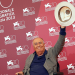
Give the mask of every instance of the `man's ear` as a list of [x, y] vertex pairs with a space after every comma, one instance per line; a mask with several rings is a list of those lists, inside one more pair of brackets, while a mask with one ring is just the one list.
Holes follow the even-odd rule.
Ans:
[[45, 42], [44, 45], [45, 47]]

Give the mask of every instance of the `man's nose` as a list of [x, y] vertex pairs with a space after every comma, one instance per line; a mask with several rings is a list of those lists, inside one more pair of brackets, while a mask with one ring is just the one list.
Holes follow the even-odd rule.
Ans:
[[38, 46], [40, 46], [39, 42], [37, 45]]

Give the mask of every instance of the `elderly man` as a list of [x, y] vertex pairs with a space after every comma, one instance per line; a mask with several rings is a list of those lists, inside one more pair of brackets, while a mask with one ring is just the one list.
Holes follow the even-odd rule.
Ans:
[[65, 26], [61, 26], [60, 29], [59, 38], [57, 42], [54, 47], [48, 49], [48, 52], [45, 48], [45, 44], [42, 38], [38, 38], [40, 37], [34, 39], [33, 41], [33, 45], [35, 52], [33, 54], [29, 55], [26, 61], [25, 66], [23, 70], [24, 71], [18, 72], [17, 71], [16, 75], [20, 74], [23, 75], [54, 75], [52, 74], [57, 73], [57, 59], [56, 58], [59, 53], [62, 49], [64, 44], [66, 32], [65, 31]]

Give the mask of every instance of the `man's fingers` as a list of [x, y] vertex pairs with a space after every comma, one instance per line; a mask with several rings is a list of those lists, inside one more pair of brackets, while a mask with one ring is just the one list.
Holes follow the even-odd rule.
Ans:
[[61, 24], [61, 28], [65, 28], [67, 26], [62, 26]]
[[18, 75], [18, 71], [17, 73], [14, 74]]

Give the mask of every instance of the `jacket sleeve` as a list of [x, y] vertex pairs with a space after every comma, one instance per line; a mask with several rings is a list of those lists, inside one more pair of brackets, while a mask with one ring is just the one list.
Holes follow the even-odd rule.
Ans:
[[[24, 65], [24, 69], [22, 71], [24, 75], [25, 75], [25, 72], [26, 70]], [[25, 64], [26, 66], [26, 63]]]
[[22, 69], [23, 75], [25, 70], [25, 65], [23, 71]]
[[26, 67], [27, 63], [27, 62], [29, 58], [29, 56], [28, 56], [25, 63], [24, 69], [22, 71], [24, 75], [26, 75], [25, 72], [26, 74], [26, 69], [27, 65]]
[[59, 37], [54, 47], [53, 46], [52, 55], [53, 53], [56, 57], [58, 55], [63, 48], [65, 41], [65, 35], [63, 35], [59, 34]]

